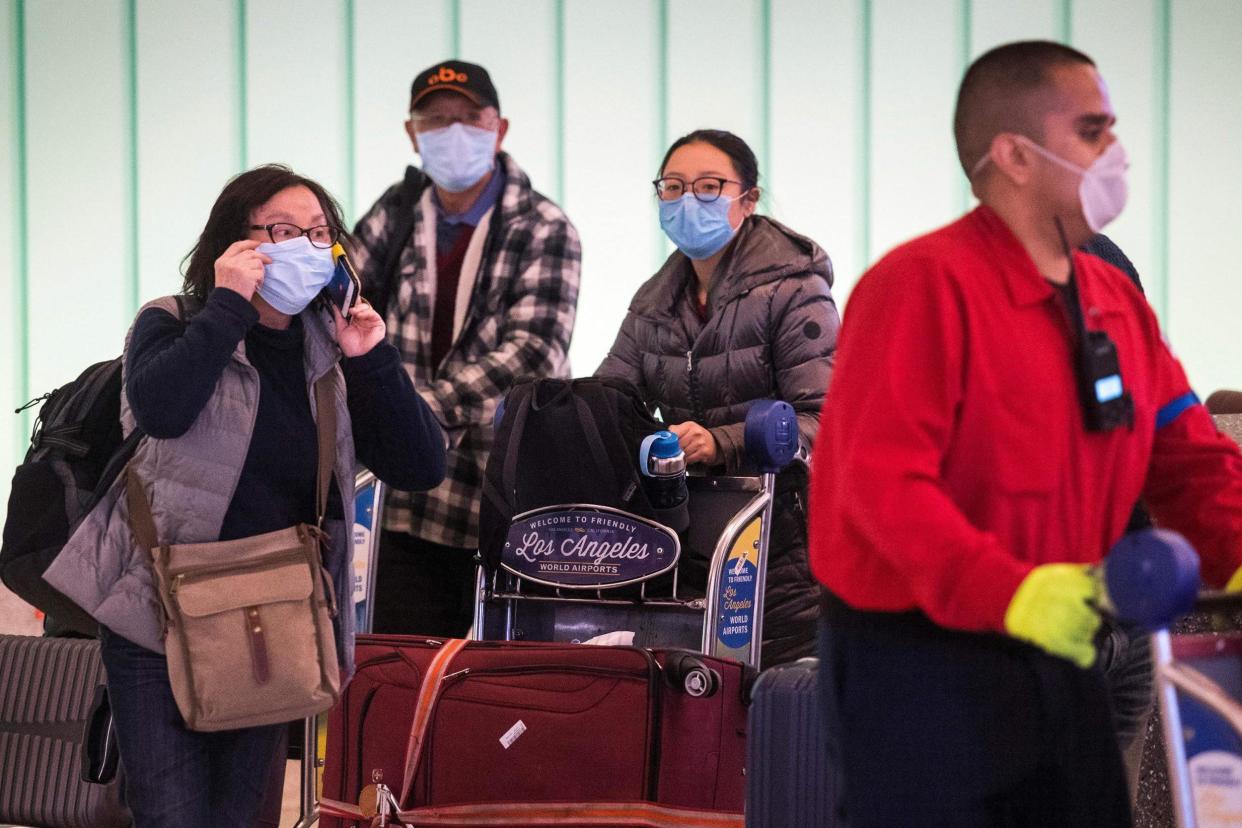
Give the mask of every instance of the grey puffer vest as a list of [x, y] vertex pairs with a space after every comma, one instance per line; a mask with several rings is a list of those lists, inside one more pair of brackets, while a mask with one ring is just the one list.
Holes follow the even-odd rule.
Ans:
[[[171, 439], [143, 439], [131, 463], [146, 483], [159, 539], [172, 544], [216, 541], [246, 458], [258, 411], [259, 374], [246, 358], [244, 340], [239, 343], [205, 407], [185, 435]], [[79, 526], [43, 577], [110, 630], [148, 649], [163, 653], [162, 612], [153, 580], [149, 552], [138, 548], [130, 534], [123, 475]], [[355, 459], [352, 430], [333, 322], [320, 309], [303, 311], [305, 377], [312, 411], [316, 419], [314, 381], [331, 372], [337, 413], [335, 476], [342, 504], [353, 504]], [[332, 579], [341, 609], [334, 623], [343, 678], [352, 674], [354, 625], [351, 527], [341, 520], [325, 521], [324, 563]], [[165, 296], [144, 306], [139, 313], [153, 307], [177, 314], [175, 298]], [[133, 416], [122, 394], [122, 424], [126, 435], [136, 427]]]

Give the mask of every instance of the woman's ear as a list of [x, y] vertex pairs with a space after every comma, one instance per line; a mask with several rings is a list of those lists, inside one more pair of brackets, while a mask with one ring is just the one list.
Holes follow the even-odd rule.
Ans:
[[752, 188], [741, 198], [744, 216], [749, 218], [756, 210], [763, 191], [757, 186]]

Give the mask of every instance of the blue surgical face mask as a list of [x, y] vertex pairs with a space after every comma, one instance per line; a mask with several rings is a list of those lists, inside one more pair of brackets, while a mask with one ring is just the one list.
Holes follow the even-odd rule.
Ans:
[[669, 239], [688, 257], [696, 260], [707, 259], [725, 247], [737, 231], [729, 222], [728, 214], [735, 197], [722, 196], [707, 204], [699, 200], [690, 192], [677, 199], [659, 202], [660, 224]]
[[417, 133], [418, 147], [423, 169], [433, 182], [447, 192], [455, 193], [465, 191], [477, 183], [495, 167], [497, 131], [470, 126], [459, 122], [444, 128]]
[[305, 235], [279, 243], [265, 243], [258, 246], [257, 250], [271, 258], [272, 262], [264, 266], [264, 278], [257, 290], [258, 294], [276, 310], [289, 315], [296, 315], [305, 309], [331, 280], [334, 269], [334, 263], [330, 249], [316, 248]]

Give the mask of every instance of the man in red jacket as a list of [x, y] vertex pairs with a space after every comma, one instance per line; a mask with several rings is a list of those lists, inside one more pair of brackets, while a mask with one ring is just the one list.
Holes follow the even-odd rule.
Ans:
[[1205, 580], [1220, 587], [1242, 566], [1242, 457], [1199, 404], [1138, 289], [1116, 268], [1076, 250], [1120, 212], [1125, 200], [1125, 156], [1112, 131], [1115, 118], [1105, 85], [1089, 57], [1056, 43], [1023, 42], [1000, 47], [978, 58], [962, 79], [954, 125], [959, 158], [982, 205], [954, 223], [891, 251], [864, 276], [851, 297], [815, 457], [811, 499], [811, 557], [815, 575], [826, 587], [824, 671], [836, 765], [844, 773], [841, 804], [851, 825], [1129, 825], [1128, 798], [1102, 677], [1093, 664], [1099, 587], [1089, 571], [1119, 538], [1140, 495], [1160, 524], [1184, 533], [1202, 554]]

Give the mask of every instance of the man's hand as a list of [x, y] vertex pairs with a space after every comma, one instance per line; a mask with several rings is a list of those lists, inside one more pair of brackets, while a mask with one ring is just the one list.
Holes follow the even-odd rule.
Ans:
[[1225, 591], [1230, 592], [1242, 592], [1242, 568], [1239, 568], [1230, 578], [1225, 587]]
[[1096, 652], [1093, 640], [1102, 619], [1092, 604], [1099, 598], [1101, 590], [1099, 582], [1088, 570], [1086, 564], [1046, 564], [1034, 568], [1021, 583], [1012, 598], [1004, 618], [1004, 629], [1012, 636], [1029, 642], [1052, 654], [1072, 661], [1085, 670], [1095, 662]]
[[672, 425], [668, 430], [677, 435], [681, 448], [685, 455], [687, 464], [701, 463], [710, 467], [718, 462], [719, 452], [714, 436], [706, 429], [696, 423], [687, 421], [683, 423]]
[[214, 263], [214, 286], [228, 288], [238, 293], [249, 302], [257, 288], [262, 282], [264, 274], [264, 266], [272, 261], [270, 257], [256, 250], [262, 242], [255, 240], [241, 240], [230, 245]]
[[349, 321], [345, 319], [334, 303], [332, 307], [335, 319], [338, 345], [345, 357], [355, 357], [363, 355], [370, 351], [385, 338], [386, 327], [384, 321], [366, 300], [360, 298], [357, 304], [352, 307]]

